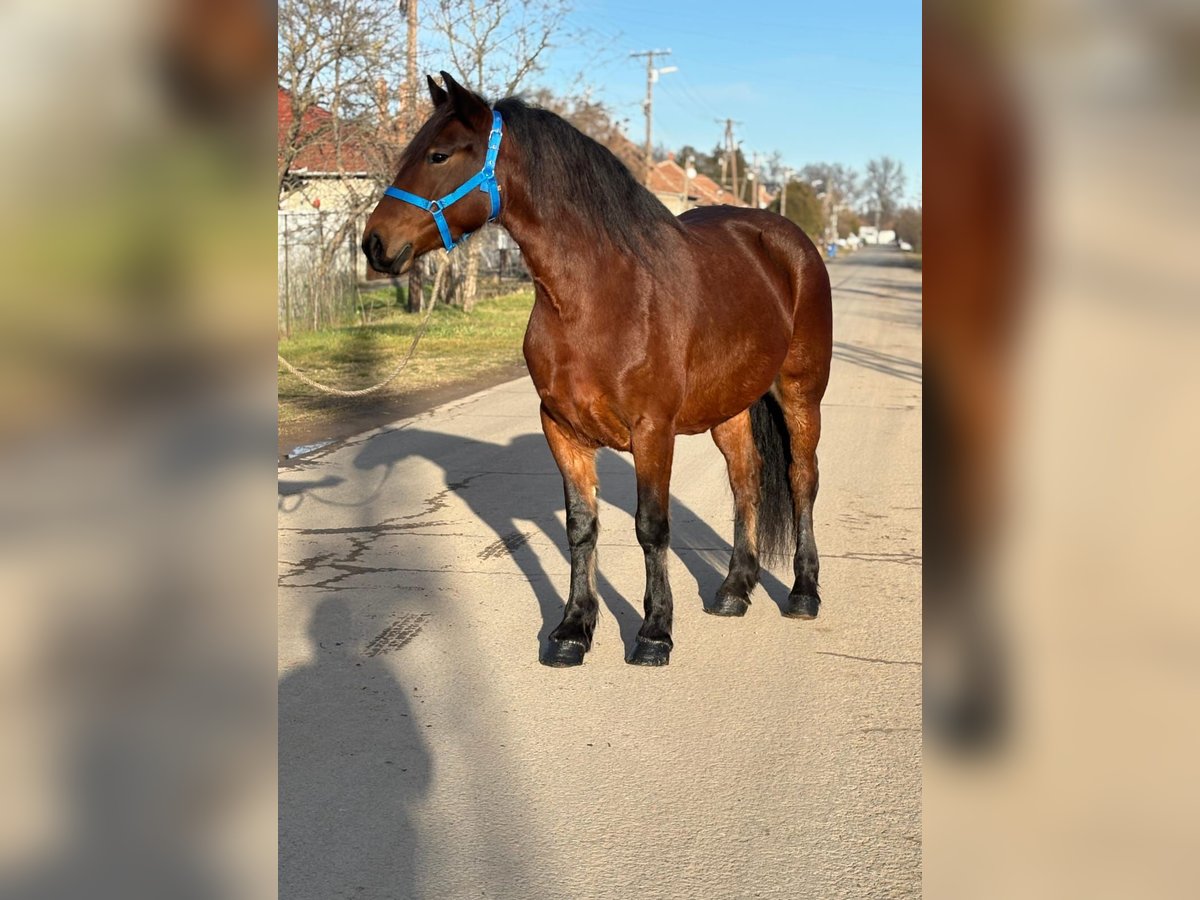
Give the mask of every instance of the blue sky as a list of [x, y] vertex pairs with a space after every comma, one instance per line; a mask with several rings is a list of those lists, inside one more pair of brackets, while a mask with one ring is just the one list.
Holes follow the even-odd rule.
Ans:
[[824, 3], [760, 0], [752, 4], [703, 0], [685, 3], [626, 0], [578, 0], [568, 24], [585, 29], [590, 39], [556, 48], [540, 81], [552, 88], [565, 86], [580, 70], [620, 120], [628, 119], [627, 132], [640, 143], [644, 134], [645, 60], [629, 58], [629, 52], [670, 47], [672, 55], [654, 64], [679, 66], [679, 72], [662, 75], [655, 88], [654, 123], [655, 141], [673, 149], [688, 143], [707, 151], [722, 140], [723, 126], [714, 119], [730, 117], [743, 123], [735, 128], [747, 156], [779, 150], [787, 164], [798, 168], [812, 161], [842, 162], [862, 171], [869, 159], [886, 154], [902, 161], [907, 176], [906, 195], [914, 202], [921, 187], [921, 8], [919, 2], [854, 2]]

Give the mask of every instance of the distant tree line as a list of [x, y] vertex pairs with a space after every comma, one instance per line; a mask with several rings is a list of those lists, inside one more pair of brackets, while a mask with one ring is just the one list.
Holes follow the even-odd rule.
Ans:
[[[898, 238], [920, 248], [920, 208], [901, 205], [907, 180], [902, 164], [886, 155], [869, 161], [863, 174], [841, 163], [813, 162], [796, 171], [785, 166], [781, 154], [775, 152], [766, 156], [757, 169], [761, 181], [776, 197], [770, 208], [785, 215], [817, 241], [831, 238], [835, 227], [839, 239], [854, 234], [864, 225], [896, 230]], [[709, 153], [688, 145], [681, 147], [675, 157], [681, 165], [692, 164], [696, 171], [727, 187], [732, 183], [724, 147], [718, 143]], [[736, 151], [736, 163], [739, 173], [747, 172], [747, 161], [740, 147]]]

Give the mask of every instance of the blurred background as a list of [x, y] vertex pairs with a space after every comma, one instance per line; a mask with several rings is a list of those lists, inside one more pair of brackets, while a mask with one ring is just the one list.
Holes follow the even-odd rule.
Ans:
[[[281, 184], [279, 127], [281, 75], [275, 6], [256, 2], [13, 2], [0, 9], [1, 197], [0, 416], [0, 711], [0, 894], [17, 897], [268, 897], [275, 881], [274, 483]], [[926, 3], [924, 41], [924, 158], [931, 174], [907, 184], [900, 204], [924, 211], [926, 411], [926, 893], [935, 897], [1191, 896], [1200, 798], [1194, 771], [1200, 628], [1187, 562], [1195, 528], [1200, 339], [1196, 147], [1200, 146], [1200, 14], [1193, 2]], [[820, 47], [817, 10], [799, 4], [778, 30]], [[578, 22], [617, 38], [612, 13], [577, 3]], [[679, 9], [677, 28], [708, 33], [729, 28]], [[819, 235], [841, 236], [825, 205], [808, 206]], [[835, 71], [778, 89], [827, 94]], [[829, 160], [865, 170], [866, 159]]]
[[925, 890], [936, 897], [1188, 896], [1196, 889], [1188, 873], [1197, 842], [1198, 788], [1187, 761], [1197, 756], [1198, 618], [1187, 569], [1198, 490], [1193, 465], [1200, 383], [1200, 274], [1190, 249], [1200, 235], [1196, 154], [1200, 132], [1200, 11], [1193, 3], [1040, 3], [927, 4], [924, 52], [926, 196], [925, 393]]
[[273, 79], [276, 13], [272, 5], [231, 0], [167, 3], [124, 0], [102, 5], [55, 0], [4, 4], [0, 12], [0, 188], [6, 211], [0, 219], [0, 531], [0, 691], [0, 895], [7, 897], [261, 897], [273, 894], [275, 833], [274, 498], [275, 367], [274, 286]]

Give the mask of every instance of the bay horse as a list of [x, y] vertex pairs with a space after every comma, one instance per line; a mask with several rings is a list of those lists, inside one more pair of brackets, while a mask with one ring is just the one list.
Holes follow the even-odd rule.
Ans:
[[535, 299], [522, 349], [540, 400], [541, 426], [564, 481], [571, 576], [562, 622], [552, 631], [540, 661], [551, 666], [579, 666], [590, 648], [599, 608], [595, 577], [598, 531], [596, 453], [601, 446], [632, 453], [637, 486], [636, 533], [646, 564], [645, 616], [628, 663], [664, 666], [671, 656], [673, 604], [668, 578], [669, 488], [675, 436], [709, 431], [727, 463], [735, 508], [734, 545], [728, 574], [706, 611], [717, 616], [743, 616], [759, 578], [761, 558], [792, 554], [795, 580], [783, 614], [802, 620], [817, 616], [819, 559], [813, 531], [821, 400], [828, 382], [833, 345], [829, 274], [817, 249], [798, 226], [771, 211], [724, 206], [693, 209], [676, 218], [612, 153], [558, 116], [511, 97], [490, 105], [442, 71], [444, 89], [428, 77], [433, 112], [401, 156], [398, 173], [365, 225], [362, 247], [371, 267], [399, 276], [423, 253], [454, 245], [492, 219], [502, 224], [520, 247], [535, 286]]

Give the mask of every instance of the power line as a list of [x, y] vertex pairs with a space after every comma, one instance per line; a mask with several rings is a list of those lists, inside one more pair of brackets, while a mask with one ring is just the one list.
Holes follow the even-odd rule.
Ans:
[[681, 72], [679, 80], [681, 86], [685, 94], [699, 107], [705, 111], [706, 115], [716, 117], [717, 113], [707, 102], [702, 99], [694, 89], [685, 74]]

